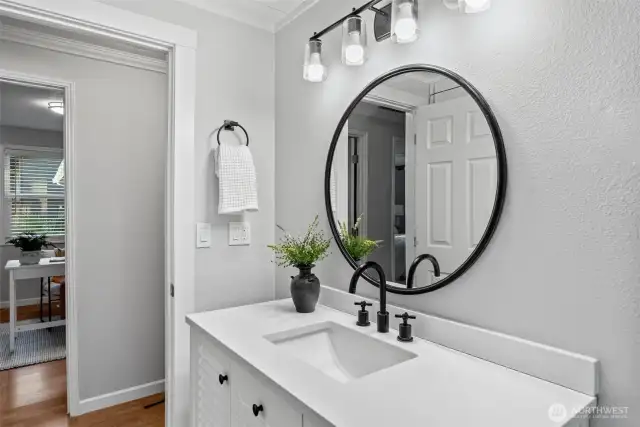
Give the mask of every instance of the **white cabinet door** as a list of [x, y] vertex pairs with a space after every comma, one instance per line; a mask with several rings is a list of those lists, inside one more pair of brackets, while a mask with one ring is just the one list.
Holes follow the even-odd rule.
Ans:
[[[231, 427], [302, 427], [302, 415], [289, 406], [282, 397], [278, 396], [268, 389], [259, 381], [248, 373], [245, 369], [234, 364], [232, 368], [233, 376], [231, 406]], [[256, 415], [254, 409], [260, 410]]]
[[192, 426], [197, 427], [230, 427], [230, 386], [232, 379], [229, 359], [218, 349], [197, 333], [192, 333], [191, 367], [192, 407]]
[[303, 427], [334, 427], [334, 425], [330, 423], [319, 417], [313, 413], [309, 412], [305, 412], [303, 415]]

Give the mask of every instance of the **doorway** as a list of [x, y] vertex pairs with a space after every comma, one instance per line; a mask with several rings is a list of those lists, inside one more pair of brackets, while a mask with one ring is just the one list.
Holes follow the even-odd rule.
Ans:
[[[165, 308], [166, 329], [165, 350], [166, 355], [167, 425], [186, 425], [188, 377], [188, 328], [184, 321], [184, 315], [193, 310], [193, 266], [195, 255], [192, 230], [194, 214], [193, 185], [193, 123], [195, 67], [195, 34], [189, 30], [149, 20], [117, 9], [95, 3], [72, 2], [63, 4], [44, 1], [0, 1], [0, 15], [7, 15], [65, 29], [70, 32], [84, 32], [116, 42], [125, 41], [164, 52], [169, 56], [167, 100], [162, 105], [170, 105], [166, 125], [156, 127], [168, 137], [166, 178], [160, 177], [159, 182], [166, 183], [166, 197], [159, 211], [166, 210], [166, 228], [159, 235], [167, 235], [166, 246], [161, 243], [157, 246], [166, 258], [166, 267], [160, 285], [164, 287], [163, 297]], [[69, 377], [69, 412], [74, 416], [136, 396], [141, 390], [136, 386], [92, 398], [101, 391], [96, 390], [80, 395], [78, 380], [79, 369], [74, 339], [70, 338], [67, 343], [69, 352], [68, 360], [75, 359], [67, 373]], [[51, 81], [45, 78], [0, 70], [4, 79], [65, 88], [65, 101], [71, 117], [74, 113], [74, 85], [64, 81]], [[73, 224], [77, 219], [73, 195], [77, 189], [74, 181], [73, 152], [69, 143], [66, 148], [67, 205], [67, 222]], [[70, 282], [77, 273], [74, 227], [67, 229], [66, 278]], [[74, 330], [83, 320], [77, 318], [83, 315], [74, 304], [78, 290], [67, 286], [67, 330]], [[74, 140], [74, 127], [70, 126], [66, 135], [69, 142]], [[176, 297], [169, 297], [169, 290], [175, 286]], [[152, 386], [164, 387], [164, 379]], [[71, 337], [78, 335], [70, 332]]]
[[405, 160], [407, 149], [407, 134], [413, 131], [407, 128], [407, 116], [411, 113], [394, 106], [386, 105], [379, 100], [365, 100], [353, 110], [348, 122], [349, 175], [349, 227], [353, 232], [378, 242], [379, 246], [376, 251], [367, 257], [367, 261], [374, 261], [381, 265], [392, 282], [405, 285], [407, 251], [405, 250], [406, 230], [405, 212], [406, 198]]
[[66, 206], [64, 180], [64, 89], [38, 85], [26, 82], [0, 80], [0, 154], [0, 179], [2, 191], [0, 218], [0, 233], [5, 244], [0, 249], [0, 259], [3, 267], [0, 279], [2, 310], [1, 316], [0, 371], [64, 359], [66, 355], [66, 282], [65, 278]]

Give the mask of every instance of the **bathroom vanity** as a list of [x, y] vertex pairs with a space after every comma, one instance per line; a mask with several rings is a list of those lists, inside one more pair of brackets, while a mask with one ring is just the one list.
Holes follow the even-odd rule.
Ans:
[[[190, 315], [187, 320], [191, 326], [192, 426], [346, 427], [371, 426], [428, 426], [555, 427], [560, 426], [587, 427], [589, 420], [578, 413], [596, 404], [595, 397], [417, 337], [412, 343], [397, 341], [397, 322], [391, 322], [392, 331], [385, 334], [377, 333], [375, 323], [367, 327], [356, 327], [356, 316], [339, 309], [353, 306], [358, 297], [323, 287], [323, 303], [335, 306], [319, 305], [313, 314], [297, 314], [290, 299]], [[506, 344], [496, 344], [495, 339], [514, 340], [510, 351], [541, 355], [539, 363], [572, 364], [571, 354], [534, 344], [502, 335], [491, 337], [492, 332], [478, 330], [474, 346], [486, 338], [487, 346], [509, 348]], [[418, 314], [416, 331], [441, 328], [434, 320]], [[594, 373], [597, 362], [575, 354], [575, 365], [581, 368], [593, 361]], [[463, 336], [466, 325], [451, 323], [450, 334]], [[567, 415], [553, 413], [553, 408], [568, 409]], [[513, 354], [514, 363], [527, 358], [522, 354]], [[546, 350], [558, 352], [553, 357], [543, 355]], [[392, 314], [402, 309], [390, 307]]]
[[[299, 314], [289, 299], [187, 316], [191, 329], [192, 426], [349, 427], [425, 426], [430, 427], [586, 427], [598, 393], [598, 360], [503, 334], [420, 313], [405, 314], [406, 310], [386, 304], [386, 292], [406, 297], [433, 292], [451, 284], [470, 270], [486, 249], [498, 225], [506, 195], [507, 170], [505, 145], [496, 119], [483, 96], [464, 78], [441, 67], [417, 64], [393, 69], [369, 83], [347, 108], [337, 126], [329, 148], [325, 171], [325, 205], [334, 241], [345, 260], [354, 270], [348, 293], [323, 286], [315, 313]], [[378, 302], [355, 295], [359, 277], [380, 290]], [[368, 240], [370, 251], [362, 252], [351, 244], [359, 239]], [[399, 337], [398, 325], [411, 319], [414, 327], [404, 326]], [[356, 314], [358, 305], [371, 312]]]

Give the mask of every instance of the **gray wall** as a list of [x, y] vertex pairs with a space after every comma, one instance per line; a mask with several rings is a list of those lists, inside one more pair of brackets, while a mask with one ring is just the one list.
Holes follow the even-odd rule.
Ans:
[[[28, 147], [63, 148], [63, 132], [40, 130], [10, 126], [0, 126], [0, 153], [4, 153], [6, 145], [16, 145]], [[10, 245], [2, 245], [9, 232], [8, 216], [6, 214], [8, 207], [4, 199], [4, 188], [0, 188], [2, 195], [1, 212], [5, 213], [0, 220], [0, 235], [2, 239], [0, 246], [0, 285], [0, 302], [8, 305], [9, 295], [8, 285], [9, 273], [3, 268], [9, 260], [18, 259], [20, 255], [20, 250]], [[18, 288], [16, 299], [21, 300], [32, 300], [40, 297], [40, 280], [23, 280]], [[0, 157], [0, 176], [4, 176], [4, 158]], [[59, 243], [56, 239], [56, 245], [64, 248], [64, 239]]]
[[76, 222], [75, 226], [77, 265], [76, 283], [70, 284], [77, 287], [80, 398], [85, 399], [162, 379], [164, 374], [164, 202], [167, 107], [167, 79], [166, 75], [7, 42], [0, 42], [1, 68], [73, 82], [76, 86], [75, 101]]
[[[505, 211], [493, 241], [479, 262], [462, 278], [450, 286], [428, 295], [409, 297], [391, 296], [390, 300], [399, 305], [596, 357], [602, 361], [602, 405], [630, 406], [629, 419], [615, 420], [615, 426], [634, 427], [640, 423], [640, 363], [640, 240], [639, 236], [640, 212], [640, 98], [637, 20], [629, 18], [640, 16], [640, 6], [636, 0], [609, 2], [594, 0], [494, 1], [491, 11], [475, 16], [459, 15], [447, 10], [440, 2], [421, 2], [421, 38], [417, 43], [402, 46], [372, 42], [369, 62], [359, 69], [340, 65], [340, 30], [323, 39], [330, 78], [323, 84], [310, 84], [302, 81], [302, 46], [312, 33], [350, 11], [352, 5], [340, 0], [323, 0], [276, 35], [276, 176], [276, 222], [302, 228], [316, 212], [324, 215], [323, 185], [324, 161], [332, 133], [343, 111], [362, 88], [375, 77], [395, 67], [412, 63], [430, 63], [449, 68], [465, 77], [483, 93], [496, 114], [505, 138], [510, 178]], [[320, 264], [317, 274], [324, 283], [346, 290], [351, 272], [334, 246], [332, 257]], [[278, 270], [276, 277], [277, 295], [287, 296], [290, 271]], [[373, 296], [376, 290], [362, 282], [359, 290]], [[593, 424], [598, 426], [613, 425], [605, 420]]]
[[399, 137], [404, 138], [404, 113], [397, 113], [386, 110], [382, 110], [371, 104], [360, 104], [351, 115], [348, 122], [349, 130], [355, 130], [367, 133], [368, 153], [368, 178], [367, 237], [374, 240], [382, 240], [381, 247], [368, 257], [368, 260], [378, 262], [386, 271], [390, 280], [392, 246], [394, 242], [394, 234], [392, 226], [392, 207], [391, 203], [392, 185], [392, 175], [396, 171], [392, 168], [393, 144], [393, 137]]
[[[274, 297], [274, 280], [275, 268], [272, 254], [266, 245], [274, 243], [275, 203], [274, 177], [275, 173], [275, 105], [274, 81], [275, 75], [274, 34], [181, 3], [164, 0], [125, 2], [104, 0], [108, 4], [196, 30], [198, 34], [196, 118], [196, 148], [194, 167], [196, 178], [196, 221], [212, 223], [212, 247], [198, 250], [196, 254], [196, 311], [204, 311], [270, 300]], [[250, 134], [252, 151], [257, 174], [260, 212], [247, 214], [243, 217], [251, 223], [251, 246], [228, 247], [228, 222], [242, 220], [242, 216], [217, 215], [218, 182], [214, 175], [211, 149], [216, 144], [214, 132], [224, 119], [232, 119], [241, 123]], [[222, 133], [223, 142], [233, 143], [237, 140], [232, 134]]]

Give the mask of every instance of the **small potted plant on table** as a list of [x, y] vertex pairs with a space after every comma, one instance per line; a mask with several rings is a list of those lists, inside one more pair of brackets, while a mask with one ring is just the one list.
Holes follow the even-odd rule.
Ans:
[[301, 313], [310, 313], [314, 311], [320, 294], [320, 281], [311, 271], [317, 262], [327, 257], [331, 239], [325, 237], [324, 233], [318, 230], [319, 221], [317, 215], [314, 220], [309, 226], [305, 234], [299, 237], [294, 237], [281, 227], [277, 226], [285, 233], [278, 244], [268, 246], [276, 253], [276, 262], [278, 266], [287, 267], [293, 266], [299, 269], [299, 275], [292, 276], [291, 287], [291, 295], [297, 311]]
[[21, 249], [20, 265], [33, 265], [38, 264], [43, 256], [42, 249], [46, 247], [53, 247], [53, 244], [48, 241], [46, 234], [39, 234], [31, 232], [26, 232], [16, 236], [15, 236], [7, 240], [7, 243], [14, 245], [16, 247]]

